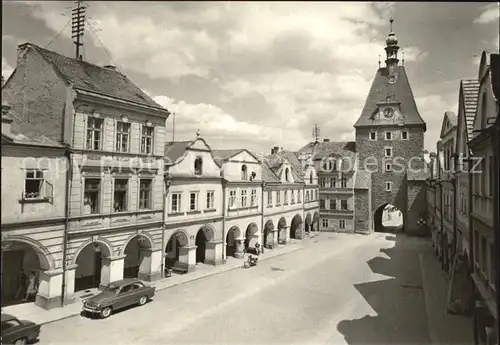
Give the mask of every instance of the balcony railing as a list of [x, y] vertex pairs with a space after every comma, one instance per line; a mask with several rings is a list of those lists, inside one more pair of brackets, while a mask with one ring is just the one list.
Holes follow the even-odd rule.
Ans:
[[330, 213], [342, 215], [351, 215], [355, 212], [353, 210], [345, 209], [321, 209], [319, 210], [328, 213]]
[[320, 192], [327, 192], [344, 193], [353, 193], [353, 188], [345, 187], [324, 187], [320, 189]]

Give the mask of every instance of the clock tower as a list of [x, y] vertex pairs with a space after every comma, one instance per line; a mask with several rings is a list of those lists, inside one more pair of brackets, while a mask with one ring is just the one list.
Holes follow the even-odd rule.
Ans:
[[426, 203], [425, 188], [426, 166], [423, 159], [425, 124], [418, 111], [404, 67], [399, 64], [398, 53], [399, 49], [398, 40], [393, 31], [393, 19], [390, 18], [390, 31], [386, 39], [386, 58], [384, 67], [379, 67], [374, 78], [361, 114], [354, 125], [356, 134], [357, 169], [359, 176], [371, 176], [370, 188], [355, 188], [355, 216], [356, 230], [363, 232], [382, 230], [381, 218], [384, 207], [388, 205], [394, 206], [401, 211], [404, 219], [403, 230], [407, 232], [420, 232], [425, 231], [422, 220], [426, 217]]

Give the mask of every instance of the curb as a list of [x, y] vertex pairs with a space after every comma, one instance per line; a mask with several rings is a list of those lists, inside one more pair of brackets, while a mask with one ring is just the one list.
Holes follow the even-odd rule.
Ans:
[[[228, 269], [216, 272], [203, 276], [197, 277], [187, 281], [177, 283], [167, 286], [161, 288], [157, 288], [156, 291], [160, 291], [168, 289], [180, 285], [185, 284], [206, 278], [211, 276], [215, 276], [228, 271], [234, 270], [238, 268], [243, 268], [239, 265], [237, 266], [228, 268]], [[39, 323], [39, 325], [44, 325], [60, 321], [74, 317], [80, 315], [81, 311], [76, 312], [78, 313], [73, 313], [63, 317], [45, 322]], [[265, 258], [259, 259], [259, 261], [263, 261], [281, 256], [305, 249], [301, 246], [293, 250]]]

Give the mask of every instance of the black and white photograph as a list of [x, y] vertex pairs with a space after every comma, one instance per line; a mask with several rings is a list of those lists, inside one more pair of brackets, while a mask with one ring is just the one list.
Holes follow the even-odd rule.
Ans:
[[1, 345], [81, 345], [96, 344], [275, 345], [499, 345], [500, 157], [500, 4], [496, 2], [212, 1], [40, 1], [2, 0], [1, 318]]

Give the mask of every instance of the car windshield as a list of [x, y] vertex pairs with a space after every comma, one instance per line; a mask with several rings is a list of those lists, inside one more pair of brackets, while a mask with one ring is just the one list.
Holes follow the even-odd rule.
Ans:
[[108, 286], [107, 285], [104, 289], [105, 292], [111, 292], [116, 293], [119, 289], [119, 287], [112, 285]]

